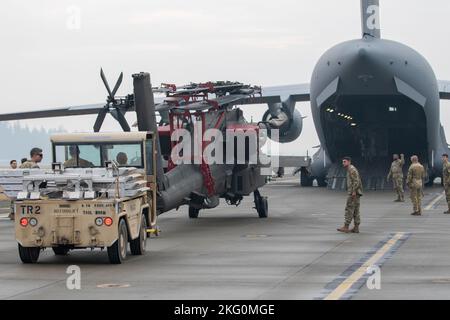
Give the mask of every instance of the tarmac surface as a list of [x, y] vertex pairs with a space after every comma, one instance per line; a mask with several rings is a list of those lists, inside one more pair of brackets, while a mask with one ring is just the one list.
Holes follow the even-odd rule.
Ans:
[[[450, 299], [450, 215], [443, 215], [447, 205], [439, 187], [425, 189], [424, 214], [420, 217], [411, 217], [411, 203], [394, 203], [392, 192], [367, 192], [362, 199], [362, 219], [361, 234], [341, 234], [335, 230], [343, 224], [345, 193], [319, 188], [300, 188], [297, 179], [290, 178], [273, 182], [260, 191], [269, 197], [270, 218], [260, 220], [252, 206], [252, 197], [246, 198], [240, 207], [230, 207], [223, 204], [218, 208], [200, 212], [200, 219], [189, 220], [186, 208], [159, 216], [159, 225], [162, 231], [160, 237], [148, 239], [146, 256], [130, 257], [123, 265], [109, 265], [106, 251], [74, 251], [65, 257], [57, 257], [48, 249], [42, 253], [37, 265], [24, 265], [19, 260], [12, 222], [7, 219], [5, 212], [0, 210], [0, 299], [404, 299]], [[81, 267], [81, 290], [68, 290], [66, 270], [71, 264]]]

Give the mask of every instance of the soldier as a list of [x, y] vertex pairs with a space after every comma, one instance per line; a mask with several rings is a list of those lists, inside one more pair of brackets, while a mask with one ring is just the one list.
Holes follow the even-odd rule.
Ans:
[[117, 163], [121, 166], [126, 166], [128, 163], [128, 158], [127, 154], [123, 152], [119, 152], [116, 157], [116, 159]]
[[43, 157], [43, 153], [42, 149], [36, 147], [36, 148], [31, 149], [30, 154], [31, 159], [24, 162], [23, 162], [19, 168], [22, 169], [39, 169], [39, 165], [38, 164], [42, 161]]
[[[346, 156], [343, 160], [343, 166], [347, 171], [347, 186], [348, 196], [345, 211], [345, 224], [343, 228], [337, 229], [339, 232], [348, 233], [359, 233], [360, 217], [360, 199], [363, 194], [362, 185], [361, 179], [358, 171], [351, 163], [351, 158]], [[353, 219], [354, 223], [354, 228], [350, 230], [349, 227]]]
[[403, 182], [404, 184], [403, 177], [403, 165], [405, 164], [404, 155], [405, 154], [401, 154], [400, 157], [396, 154], [393, 155], [393, 160], [387, 179], [388, 181], [392, 178], [394, 189], [397, 193], [398, 198], [394, 201], [397, 202], [404, 202], [404, 195]]
[[421, 202], [423, 195], [423, 180], [425, 177], [425, 170], [423, 166], [419, 162], [418, 156], [412, 156], [411, 161], [412, 163], [408, 171], [407, 182], [408, 188], [409, 186], [411, 199], [413, 205], [414, 211], [411, 215], [418, 216], [422, 215]]
[[69, 153], [71, 157], [71, 159], [66, 160], [64, 163], [64, 167], [69, 168], [77, 168], [75, 167], [84, 168], [93, 168], [94, 164], [89, 161], [84, 159], [80, 157], [80, 150], [78, 146], [77, 145], [73, 145], [69, 147]]
[[442, 155], [443, 165], [443, 172], [442, 176], [443, 184], [446, 196], [446, 198], [448, 206], [448, 211], [444, 212], [444, 214], [450, 214], [450, 167], [449, 156], [448, 154], [444, 154]]
[[11, 160], [10, 163], [10, 168], [13, 169], [17, 169], [18, 165], [17, 167], [17, 161], [15, 160]]

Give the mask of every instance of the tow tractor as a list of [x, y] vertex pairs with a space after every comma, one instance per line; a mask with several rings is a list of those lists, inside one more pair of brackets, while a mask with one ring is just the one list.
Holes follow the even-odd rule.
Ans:
[[155, 140], [152, 132], [121, 132], [113, 133], [62, 134], [52, 136], [53, 162], [51, 169], [7, 170], [0, 173], [6, 193], [14, 198], [15, 220], [15, 231], [20, 258], [23, 263], [36, 263], [42, 250], [50, 247], [56, 255], [67, 255], [70, 250], [81, 249], [106, 249], [110, 263], [119, 265], [126, 259], [128, 252], [128, 243], [132, 255], [144, 255], [147, 239], [152, 234], [158, 234], [156, 204], [156, 190]]

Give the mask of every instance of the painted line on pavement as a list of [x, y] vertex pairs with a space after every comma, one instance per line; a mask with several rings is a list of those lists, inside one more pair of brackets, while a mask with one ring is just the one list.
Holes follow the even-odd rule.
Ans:
[[399, 232], [398, 233], [392, 234], [384, 240], [380, 242], [357, 263], [351, 266], [346, 270], [337, 278], [328, 284], [321, 296], [316, 299], [323, 300], [347, 300], [352, 298], [363, 286], [367, 281], [370, 274], [367, 273], [368, 268], [375, 266], [381, 267], [387, 260], [391, 258], [401, 245], [409, 238], [410, 233]]
[[428, 211], [433, 209], [439, 201], [441, 201], [445, 196], [445, 192], [442, 192], [442, 193], [438, 195], [432, 200], [431, 201], [424, 209], [424, 210]]

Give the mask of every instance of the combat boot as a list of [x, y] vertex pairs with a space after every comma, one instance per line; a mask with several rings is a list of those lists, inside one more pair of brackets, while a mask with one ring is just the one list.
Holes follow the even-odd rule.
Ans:
[[359, 224], [355, 224], [353, 229], [350, 230], [351, 233], [360, 233], [359, 228]]
[[449, 210], [443, 213], [446, 214], [450, 214], [450, 202], [448, 205]]
[[344, 233], [350, 233], [349, 224], [345, 224], [344, 227], [337, 229], [337, 231]]

